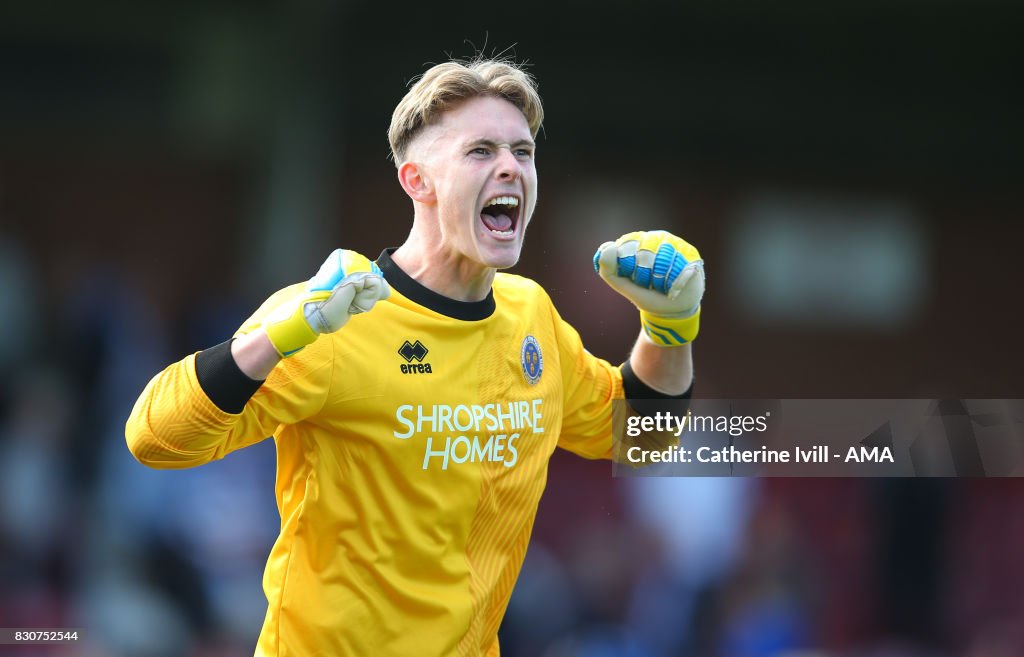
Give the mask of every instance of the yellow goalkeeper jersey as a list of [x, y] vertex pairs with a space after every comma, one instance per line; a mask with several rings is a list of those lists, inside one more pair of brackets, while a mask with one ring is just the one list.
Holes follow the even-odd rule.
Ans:
[[[431, 292], [406, 275], [384, 253], [379, 262], [392, 288], [392, 297], [279, 364], [238, 415], [220, 410], [201, 389], [192, 354], [151, 379], [135, 406], [125, 428], [129, 446], [139, 461], [156, 468], [182, 468], [207, 463], [273, 434], [278, 456], [276, 495], [282, 530], [269, 556], [263, 582], [269, 607], [255, 653], [257, 657], [499, 655], [497, 632], [522, 564], [553, 451], [560, 446], [590, 459], [611, 457], [612, 400], [623, 398], [621, 371], [584, 350], [577, 332], [560, 318], [546, 293], [533, 280], [497, 273], [489, 299], [475, 303], [457, 302]], [[250, 330], [293, 288], [285, 288], [261, 307], [239, 332]]]

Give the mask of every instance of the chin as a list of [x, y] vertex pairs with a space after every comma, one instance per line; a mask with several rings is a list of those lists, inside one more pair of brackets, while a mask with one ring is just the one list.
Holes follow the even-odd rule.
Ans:
[[498, 270], [510, 269], [515, 266], [518, 262], [518, 256], [517, 258], [491, 265], [493, 267]]
[[521, 249], [518, 248], [514, 250], [510, 249], [501, 252], [481, 253], [480, 261], [486, 266], [492, 268], [500, 270], [510, 268], [516, 265], [520, 259]]

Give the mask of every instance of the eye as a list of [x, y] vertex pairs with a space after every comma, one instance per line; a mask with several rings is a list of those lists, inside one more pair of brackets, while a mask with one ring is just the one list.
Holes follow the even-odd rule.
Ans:
[[533, 151], [528, 148], [520, 148], [513, 151], [514, 156], [519, 159], [531, 159], [533, 156]]
[[490, 154], [490, 150], [486, 147], [479, 146], [472, 149], [469, 153], [471, 155], [485, 156]]

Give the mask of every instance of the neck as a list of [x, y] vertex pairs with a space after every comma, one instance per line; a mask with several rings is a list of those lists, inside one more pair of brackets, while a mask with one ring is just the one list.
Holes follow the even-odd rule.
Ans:
[[423, 223], [416, 221], [407, 239], [392, 255], [392, 260], [409, 276], [428, 289], [453, 300], [473, 302], [485, 299], [490, 291], [496, 270], [471, 261], [444, 244], [439, 235], [432, 237], [423, 235], [423, 231], [416, 228]]

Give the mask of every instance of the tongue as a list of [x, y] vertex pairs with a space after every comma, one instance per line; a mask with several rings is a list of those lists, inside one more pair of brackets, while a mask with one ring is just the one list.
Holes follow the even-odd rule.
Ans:
[[504, 214], [490, 215], [482, 212], [481, 217], [483, 222], [487, 228], [493, 231], [506, 232], [511, 228], [513, 222], [509, 216]]

